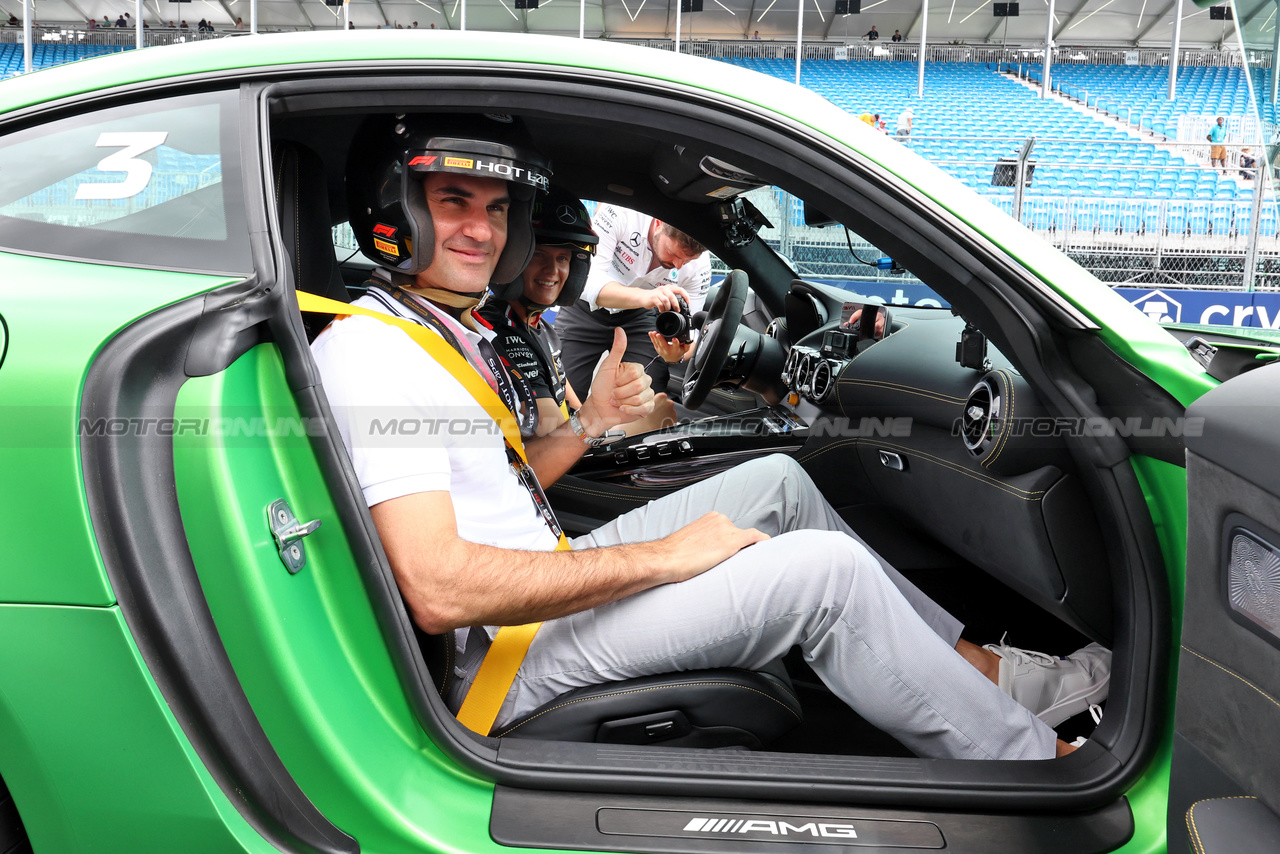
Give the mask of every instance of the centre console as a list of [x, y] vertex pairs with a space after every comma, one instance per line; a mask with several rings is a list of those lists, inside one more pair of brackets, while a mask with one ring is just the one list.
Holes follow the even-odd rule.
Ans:
[[626, 483], [635, 486], [670, 489], [693, 483], [719, 473], [756, 456], [797, 450], [804, 443], [808, 425], [787, 408], [769, 406], [732, 414], [684, 422], [665, 429], [626, 438], [587, 452], [572, 470], [573, 476], [586, 480]]

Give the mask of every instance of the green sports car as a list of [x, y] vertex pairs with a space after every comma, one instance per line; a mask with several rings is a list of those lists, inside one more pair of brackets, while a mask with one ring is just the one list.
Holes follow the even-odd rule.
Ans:
[[[488, 34], [385, 31], [260, 37], [137, 51], [40, 72], [0, 84], [0, 533], [0, 852], [497, 852], [514, 848], [634, 852], [910, 851], [1051, 852], [1264, 851], [1280, 842], [1280, 452], [1280, 343], [1238, 331], [1162, 329], [1058, 252], [905, 148], [805, 90], [726, 65], [603, 42]], [[576, 532], [754, 455], [791, 453], [874, 547], [968, 624], [970, 637], [1062, 652], [1092, 639], [1115, 651], [1111, 690], [1099, 723], [1081, 714], [1058, 729], [1086, 744], [1063, 759], [1035, 762], [920, 760], [836, 701], [797, 655], [773, 673], [687, 673], [578, 691], [493, 738], [462, 729], [440, 698], [450, 643], [416, 630], [402, 603], [307, 348], [327, 318], [298, 312], [299, 290], [350, 300], [373, 264], [350, 247], [343, 176], [353, 132], [370, 113], [503, 113], [521, 116], [563, 187], [586, 200], [644, 210], [700, 239], [724, 272], [689, 375], [674, 381], [691, 419], [593, 452], [547, 492], [566, 527]]]

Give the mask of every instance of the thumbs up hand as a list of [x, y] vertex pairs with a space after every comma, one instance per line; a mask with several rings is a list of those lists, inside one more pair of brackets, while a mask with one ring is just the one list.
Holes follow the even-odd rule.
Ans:
[[579, 412], [579, 419], [589, 435], [596, 436], [616, 425], [647, 416], [653, 409], [654, 393], [650, 387], [652, 380], [639, 363], [622, 361], [627, 345], [626, 333], [619, 328], [615, 330], [612, 348], [597, 372], [587, 398]]

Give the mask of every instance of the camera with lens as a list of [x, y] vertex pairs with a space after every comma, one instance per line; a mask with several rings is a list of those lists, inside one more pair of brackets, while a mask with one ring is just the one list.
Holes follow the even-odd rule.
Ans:
[[682, 296], [677, 295], [679, 306], [678, 310], [670, 310], [659, 312], [656, 321], [656, 330], [667, 340], [675, 339], [685, 344], [691, 343], [691, 333], [693, 326], [691, 314], [688, 304]]

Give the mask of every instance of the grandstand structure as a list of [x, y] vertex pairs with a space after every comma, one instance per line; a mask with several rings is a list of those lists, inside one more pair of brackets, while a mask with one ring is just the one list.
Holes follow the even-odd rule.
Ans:
[[[1170, 286], [1238, 288], [1249, 283], [1244, 266], [1251, 246], [1276, 250], [1277, 213], [1274, 201], [1261, 197], [1256, 172], [1210, 167], [1204, 135], [1217, 114], [1230, 120], [1234, 167], [1240, 150], [1249, 146], [1262, 160], [1258, 125], [1252, 113], [1246, 73], [1241, 68], [1218, 66], [1184, 68], [1187, 84], [1174, 102], [1164, 100], [1160, 69], [1137, 66], [1064, 66], [1058, 70], [1059, 91], [1047, 99], [1022, 79], [1036, 76], [1039, 66], [994, 62], [928, 63], [929, 86], [923, 98], [916, 96], [916, 68], [907, 62], [818, 60], [805, 61], [800, 82], [855, 115], [878, 114], [893, 137], [899, 115], [909, 107], [914, 115], [912, 134], [898, 139], [1049, 240], [1106, 281], [1132, 284], [1156, 282]], [[999, 180], [998, 164], [1008, 163], [1031, 138], [1034, 167], [1017, 211], [1013, 180]], [[789, 80], [794, 65], [785, 59], [726, 57], [723, 61]], [[1275, 287], [1266, 269], [1252, 284]], [[1179, 124], [1196, 136], [1179, 139]]]
[[[856, 14], [855, 38], [842, 38], [849, 19], [823, 17], [823, 40], [796, 43], [775, 38], [696, 39], [678, 49], [793, 81], [800, 52], [800, 83], [855, 115], [879, 113], [890, 134], [1059, 247], [1104, 280], [1117, 284], [1280, 290], [1280, 218], [1263, 169], [1239, 169], [1241, 149], [1253, 147], [1260, 167], [1271, 162], [1261, 151], [1273, 136], [1274, 115], [1259, 116], [1253, 104], [1272, 71], [1237, 48], [1225, 24], [1216, 33], [1199, 11], [1187, 16], [1188, 35], [1178, 56], [1177, 97], [1169, 98], [1169, 46], [1159, 46], [1167, 11], [1127, 22], [1134, 38], [1126, 44], [1107, 39], [1054, 47], [1050, 93], [1041, 92], [1043, 47], [1025, 40], [1012, 44], [981, 18], [983, 38], [972, 43], [930, 43], [921, 65], [919, 42], [875, 43], [857, 38], [857, 29], [875, 19], [886, 36], [899, 18]], [[889, 273], [850, 259], [844, 236], [805, 227], [797, 207], [781, 195], [757, 200], [785, 225], [772, 239], [787, 254], [827, 276], [885, 278]], [[35, 29], [33, 61], [37, 68], [132, 48], [137, 37], [132, 29], [74, 26]], [[1228, 124], [1231, 157], [1227, 171], [1210, 167], [1204, 134], [1219, 114]], [[1098, 16], [1114, 31], [1119, 23], [1096, 0], [1066, 0], [1060, 32]], [[168, 29], [165, 21], [144, 34], [147, 46], [246, 34]], [[0, 78], [21, 71], [23, 53], [13, 28], [0, 28]], [[667, 30], [624, 40], [663, 50], [677, 49]], [[1028, 149], [1027, 180], [1019, 189], [1007, 164]], [[909, 107], [915, 118], [910, 136], [895, 137], [897, 119]], [[461, 22], [436, 0], [442, 12], [433, 21], [452, 27]], [[900, 21], [906, 37], [917, 33], [918, 16]], [[973, 7], [964, 20], [982, 10], [982, 0], [959, 0]], [[763, 2], [745, 17], [764, 21]], [[352, 10], [370, 10], [374, 4], [351, 3]], [[607, 20], [606, 4], [622, 0], [596, 0]], [[313, 19], [296, 28], [318, 28]], [[928, 82], [919, 95], [920, 72]], [[264, 10], [280, 5], [264, 0]]]

